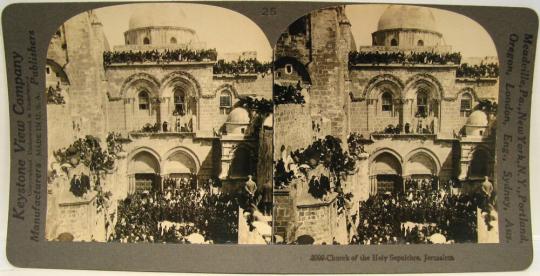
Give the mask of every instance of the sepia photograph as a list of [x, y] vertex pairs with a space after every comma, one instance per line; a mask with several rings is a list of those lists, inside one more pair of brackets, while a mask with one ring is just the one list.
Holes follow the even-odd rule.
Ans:
[[342, 245], [499, 243], [496, 177], [495, 132], [499, 85], [499, 64], [495, 44], [485, 29], [472, 19], [456, 13], [422, 6], [369, 4], [330, 7], [311, 12], [292, 23], [281, 35], [275, 47], [274, 80], [274, 242], [278, 244], [338, 244]]
[[260, 28], [246, 16], [227, 9], [199, 4], [161, 3], [147, 3], [110, 6], [81, 13], [64, 22], [51, 37], [47, 54], [46, 79], [48, 158], [47, 209], [45, 238], [49, 241], [200, 244], [268, 244], [272, 238], [272, 164], [273, 160], [272, 49], [268, 40]]

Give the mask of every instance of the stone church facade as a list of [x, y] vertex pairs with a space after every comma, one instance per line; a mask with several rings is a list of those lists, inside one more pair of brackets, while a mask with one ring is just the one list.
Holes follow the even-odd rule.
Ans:
[[[216, 59], [188, 60], [165, 62], [153, 61], [104, 63], [104, 52], [171, 51], [178, 49], [187, 49], [195, 52], [205, 50], [206, 44], [199, 40], [195, 30], [179, 24], [168, 17], [152, 18], [142, 12], [134, 13], [124, 34], [125, 45], [116, 45], [111, 49], [104, 34], [102, 24], [92, 10], [71, 18], [61, 25], [51, 39], [47, 56], [46, 79], [47, 90], [54, 89], [63, 96], [63, 103], [47, 103], [49, 169], [53, 170], [57, 165], [52, 152], [66, 147], [79, 138], [92, 135], [104, 142], [108, 134], [113, 132], [120, 134], [123, 140], [123, 151], [114, 169], [105, 176], [104, 189], [111, 191], [115, 199], [121, 199], [140, 188], [150, 185], [158, 189], [162, 188], [161, 180], [167, 177], [180, 177], [194, 174], [200, 183], [213, 179], [219, 179], [225, 187], [234, 190], [251, 174], [257, 182], [257, 170], [269, 174], [257, 164], [259, 144], [268, 145], [269, 135], [254, 133], [255, 114], [243, 108], [234, 106], [241, 97], [272, 98], [272, 74], [251, 73], [231, 74], [214, 74], [213, 69]], [[69, 184], [65, 179], [61, 189], [50, 189], [50, 209], [63, 206], [61, 201], [69, 201], [65, 191]], [[66, 230], [61, 228], [73, 222], [47, 223], [48, 238]], [[103, 239], [102, 235], [90, 234], [75, 238], [84, 240]], [[264, 128], [266, 132], [273, 127], [268, 122]], [[155, 131], [148, 131], [148, 127], [156, 127]]]
[[[349, 57], [349, 53], [388, 55], [399, 53], [409, 55], [413, 53], [428, 52], [444, 54], [452, 52], [451, 45], [446, 45], [442, 34], [436, 28], [436, 19], [428, 8], [409, 6], [389, 6], [379, 20], [377, 30], [372, 33], [372, 45], [356, 47], [351, 30], [351, 25], [345, 14], [345, 6], [317, 10], [293, 23], [281, 36], [276, 46], [275, 79], [279, 85], [301, 85], [306, 104], [294, 115], [276, 108], [275, 149], [286, 148], [290, 151], [304, 148], [317, 138], [332, 135], [345, 142], [349, 133], [357, 133], [370, 142], [364, 145], [366, 154], [357, 163], [359, 167], [357, 174], [347, 180], [348, 186], [356, 201], [366, 199], [371, 195], [402, 189], [404, 180], [438, 178], [441, 183], [451, 179], [460, 181], [466, 189], [476, 189], [486, 175], [494, 183], [495, 142], [494, 134], [495, 116], [473, 108], [483, 101], [497, 102], [499, 87], [498, 78], [478, 78], [456, 77], [460, 63], [445, 62], [407, 63], [381, 62], [359, 63]], [[289, 242], [295, 239], [287, 236], [294, 232], [296, 237], [309, 232], [320, 240], [328, 243], [335, 234], [305, 227], [316, 212], [312, 212], [304, 219], [302, 210], [307, 207], [298, 202], [296, 193], [307, 193], [292, 191], [275, 191], [276, 210], [282, 210], [274, 213], [277, 233], [286, 237]], [[294, 134], [279, 125], [281, 121], [287, 122], [289, 118], [310, 118], [314, 125], [320, 125], [323, 133], [310, 135], [311, 141], [300, 138], [279, 139]], [[327, 225], [334, 223], [328, 214], [317, 218]], [[330, 207], [332, 202], [326, 202], [318, 209]], [[395, 132], [384, 131], [390, 127], [401, 129]], [[305, 132], [312, 133], [311, 126]]]

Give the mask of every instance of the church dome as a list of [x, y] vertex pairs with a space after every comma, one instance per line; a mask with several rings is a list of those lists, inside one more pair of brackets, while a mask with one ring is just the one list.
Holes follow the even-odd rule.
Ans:
[[472, 112], [468, 118], [467, 121], [466, 125], [469, 126], [483, 127], [487, 127], [488, 125], [488, 118], [485, 112], [479, 110], [475, 110], [477, 111]]
[[424, 7], [405, 5], [390, 5], [384, 12], [380, 18], [378, 24], [378, 31], [393, 29], [417, 29], [438, 32], [435, 18], [430, 9]]
[[227, 121], [227, 123], [238, 124], [248, 124], [250, 123], [250, 119], [249, 114], [247, 110], [241, 107], [235, 107], [229, 114]]
[[174, 8], [166, 8], [160, 7], [153, 5], [151, 5], [146, 7], [136, 10], [132, 15], [129, 20], [129, 30], [149, 27], [187, 27], [186, 16], [182, 9]]

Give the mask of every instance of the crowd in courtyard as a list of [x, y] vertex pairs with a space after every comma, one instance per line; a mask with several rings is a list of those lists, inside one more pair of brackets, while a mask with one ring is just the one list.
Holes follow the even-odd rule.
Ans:
[[[371, 197], [364, 202], [360, 202], [357, 234], [352, 237], [351, 244], [402, 244], [435, 243], [431, 238], [437, 233], [436, 237], [444, 237], [445, 242], [476, 242], [477, 218], [476, 212], [481, 200], [477, 194], [466, 194], [454, 193], [449, 189], [437, 189], [436, 178], [427, 180], [409, 180], [405, 183], [406, 191], [389, 194], [379, 194]], [[444, 185], [444, 187], [450, 187], [453, 185]]]
[[129, 196], [119, 203], [117, 222], [113, 233], [110, 237], [109, 241], [130, 242], [181, 243], [194, 243], [189, 238], [195, 236], [205, 238], [201, 243], [236, 243], [238, 238], [238, 202], [235, 196], [219, 192], [214, 192], [206, 186], [197, 187], [197, 184], [187, 178], [170, 178], [162, 180], [167, 187], [163, 192], [158, 190], [146, 191], [140, 191]]

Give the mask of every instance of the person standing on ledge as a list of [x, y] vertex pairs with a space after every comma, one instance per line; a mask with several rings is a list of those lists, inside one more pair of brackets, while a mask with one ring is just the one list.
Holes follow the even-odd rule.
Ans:
[[247, 193], [248, 200], [248, 204], [251, 205], [251, 204], [255, 204], [254, 200], [255, 198], [255, 193], [257, 189], [257, 185], [256, 184], [252, 179], [252, 175], [248, 175], [248, 179], [245, 184], [245, 186], [244, 188]]
[[163, 132], [167, 132], [168, 130], [168, 125], [167, 121], [164, 121], [162, 125], [162, 128]]

